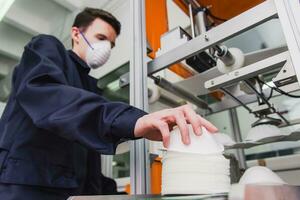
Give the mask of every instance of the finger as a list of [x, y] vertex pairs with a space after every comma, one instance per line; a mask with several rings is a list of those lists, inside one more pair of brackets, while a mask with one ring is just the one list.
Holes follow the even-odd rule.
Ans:
[[164, 121], [156, 120], [158, 121], [154, 121], [153, 124], [160, 132], [162, 136], [163, 144], [164, 147], [167, 148], [168, 148], [170, 139], [170, 133], [169, 128], [167, 123], [163, 122]]
[[152, 132], [152, 133], [148, 135], [147, 134], [145, 138], [150, 140], [153, 141], [163, 141], [162, 135], [160, 131], [159, 130]]
[[178, 111], [174, 111], [172, 112], [173, 114], [174, 119], [175, 117], [176, 123], [180, 131], [183, 143], [187, 145], [190, 144], [190, 139], [189, 132], [186, 120], [185, 121], [185, 117], [183, 113], [184, 112]]
[[201, 125], [205, 127], [209, 132], [214, 133], [218, 131], [218, 128], [216, 127], [210, 122], [203, 118], [199, 115], [198, 116], [199, 120], [200, 118]]
[[198, 116], [194, 110], [189, 106], [188, 106], [184, 108], [184, 113], [186, 117], [186, 120], [192, 125], [195, 135], [201, 135], [201, 122]]

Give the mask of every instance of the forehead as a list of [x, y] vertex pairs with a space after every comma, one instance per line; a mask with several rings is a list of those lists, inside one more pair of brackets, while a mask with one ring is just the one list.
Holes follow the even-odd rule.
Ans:
[[117, 36], [116, 32], [112, 26], [110, 24], [103, 20], [99, 18], [96, 18], [87, 29], [86, 31], [88, 34], [92, 34], [94, 35], [98, 34], [102, 34], [106, 36], [110, 41], [115, 41], [115, 40]]

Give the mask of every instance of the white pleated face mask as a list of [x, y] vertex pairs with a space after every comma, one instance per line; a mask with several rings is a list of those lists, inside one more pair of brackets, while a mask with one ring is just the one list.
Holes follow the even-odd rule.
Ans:
[[104, 40], [91, 44], [88, 41], [83, 34], [82, 32], [81, 34], [87, 43], [89, 47], [86, 52], [86, 61], [89, 67], [93, 69], [96, 69], [104, 65], [108, 60], [110, 56], [111, 52], [111, 45], [110, 41], [106, 40]]

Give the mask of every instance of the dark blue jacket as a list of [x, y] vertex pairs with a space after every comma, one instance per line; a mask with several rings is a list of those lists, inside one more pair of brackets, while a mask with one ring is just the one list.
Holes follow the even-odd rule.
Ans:
[[87, 183], [93, 185], [97, 190], [100, 172], [99, 154], [114, 154], [117, 144], [123, 140], [134, 139], [133, 131], [137, 119], [146, 113], [125, 103], [115, 102], [110, 102], [103, 98], [96, 86], [96, 80], [88, 75], [89, 71], [87, 64], [71, 51], [66, 51], [62, 43], [52, 36], [44, 35], [39, 35], [26, 45], [20, 63], [14, 70], [11, 94], [0, 122], [0, 183], [5, 183], [60, 188], [85, 188]]

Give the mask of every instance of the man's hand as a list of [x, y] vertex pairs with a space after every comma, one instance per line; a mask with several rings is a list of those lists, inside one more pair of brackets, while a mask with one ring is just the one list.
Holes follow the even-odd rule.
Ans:
[[148, 114], [138, 119], [135, 126], [134, 133], [136, 137], [143, 137], [150, 140], [159, 141], [163, 141], [164, 148], [169, 146], [170, 131], [174, 128], [173, 127], [177, 125], [180, 130], [183, 143], [188, 144], [190, 143], [190, 139], [187, 124], [191, 124], [196, 135], [201, 135], [201, 126], [203, 126], [210, 132], [215, 132], [219, 130], [212, 124], [200, 116], [196, 114], [194, 110], [188, 105], [184, 105], [176, 108], [163, 110]]

